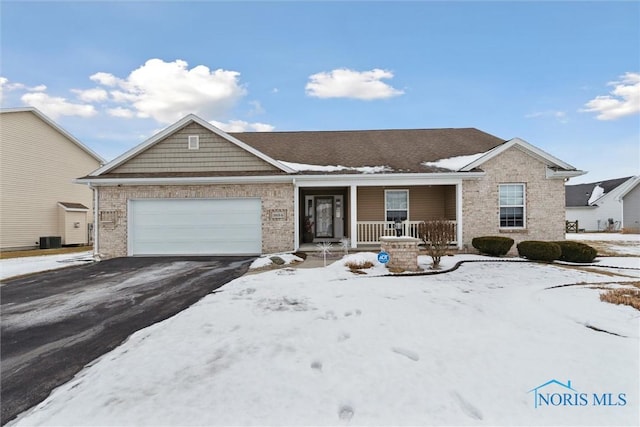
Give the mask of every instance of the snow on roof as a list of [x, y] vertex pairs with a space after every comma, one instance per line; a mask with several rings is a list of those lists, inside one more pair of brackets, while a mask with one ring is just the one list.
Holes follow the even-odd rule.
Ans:
[[467, 155], [441, 159], [434, 162], [423, 162], [422, 165], [429, 167], [435, 167], [448, 169], [452, 170], [457, 171], [461, 169], [465, 166], [477, 160], [485, 154], [487, 154], [484, 152], [475, 154]]
[[299, 171], [329, 172], [346, 171], [354, 171], [367, 174], [387, 172], [391, 172], [394, 170], [386, 166], [373, 166], [351, 167], [336, 165], [335, 166], [329, 165], [315, 165], [296, 163], [288, 162], [279, 160], [279, 162], [292, 169]]
[[588, 201], [588, 205], [592, 205], [594, 203], [603, 196], [604, 196], [605, 192], [604, 188], [603, 188], [598, 184], [596, 184]]

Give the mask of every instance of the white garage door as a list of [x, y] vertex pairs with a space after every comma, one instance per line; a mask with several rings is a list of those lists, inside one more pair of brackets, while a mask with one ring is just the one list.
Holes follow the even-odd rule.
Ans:
[[212, 255], [261, 254], [261, 199], [147, 199], [130, 201], [129, 250], [130, 255]]

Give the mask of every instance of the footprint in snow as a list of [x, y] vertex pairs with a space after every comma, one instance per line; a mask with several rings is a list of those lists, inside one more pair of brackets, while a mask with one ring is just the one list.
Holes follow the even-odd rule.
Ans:
[[482, 412], [469, 402], [456, 391], [451, 392], [451, 394], [457, 401], [460, 407], [465, 414], [470, 417], [474, 419], [481, 420], [483, 419]]
[[353, 315], [354, 313], [355, 312], [356, 316], [360, 316], [362, 313], [363, 312], [359, 309], [357, 309], [354, 311], [346, 311], [344, 314], [345, 317], [348, 317]]
[[341, 342], [346, 340], [350, 338], [350, 333], [346, 332], [342, 332], [337, 338], [338, 342]]
[[327, 320], [337, 320], [337, 317], [333, 311], [326, 311], [324, 316], [319, 316], [318, 319]]
[[392, 347], [391, 350], [396, 353], [404, 356], [414, 361], [418, 361], [420, 357], [419, 358], [419, 354], [411, 350], [406, 349], [398, 347]]
[[[253, 288], [246, 288], [236, 293], [236, 298], [233, 299], [240, 299], [240, 297], [247, 297], [255, 293], [257, 289]], [[245, 298], [250, 300], [252, 298]]]
[[341, 420], [349, 420], [353, 417], [354, 413], [354, 409], [351, 406], [347, 405], [343, 405], [339, 408], [338, 415]]

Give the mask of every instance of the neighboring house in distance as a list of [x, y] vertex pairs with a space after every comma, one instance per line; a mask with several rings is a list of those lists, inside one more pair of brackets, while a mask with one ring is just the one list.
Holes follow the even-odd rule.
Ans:
[[579, 229], [587, 231], [617, 231], [621, 229], [634, 232], [640, 232], [640, 175], [584, 184], [566, 185], [566, 221], [578, 221]]
[[97, 190], [98, 232], [95, 250], [105, 257], [171, 254], [256, 254], [296, 250], [308, 242], [338, 242], [347, 237], [352, 248], [378, 245], [381, 236], [394, 234], [398, 221], [404, 235], [416, 236], [419, 223], [434, 219], [448, 219], [456, 224], [456, 247], [470, 247], [472, 237], [487, 235], [507, 235], [517, 240], [563, 240], [565, 224], [564, 199], [565, 180], [583, 172], [520, 139], [505, 141], [476, 129], [446, 129], [225, 133], [197, 116], [190, 115], [76, 182], [91, 184]]
[[0, 250], [37, 248], [41, 237], [61, 237], [61, 244], [88, 244], [88, 223], [92, 223], [93, 191], [87, 186], [76, 185], [73, 180], [105, 164], [103, 159], [35, 108], [0, 109]]

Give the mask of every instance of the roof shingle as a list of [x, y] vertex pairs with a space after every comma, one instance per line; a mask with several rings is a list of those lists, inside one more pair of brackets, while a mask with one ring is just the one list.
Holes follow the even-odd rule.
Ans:
[[333, 166], [360, 167], [369, 166], [388, 166], [390, 172], [440, 172], [449, 170], [440, 168], [423, 166], [422, 162], [433, 162], [437, 160], [486, 152], [506, 141], [474, 128], [444, 129], [371, 130], [339, 131], [248, 132], [229, 134], [276, 160], [303, 164]]
[[573, 185], [567, 185], [565, 188], [565, 202], [567, 207], [583, 207], [590, 206], [588, 202], [593, 192], [594, 188], [598, 185], [603, 188], [605, 195], [633, 177], [626, 177], [624, 178], [620, 178], [597, 182]]

